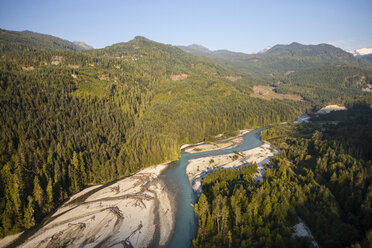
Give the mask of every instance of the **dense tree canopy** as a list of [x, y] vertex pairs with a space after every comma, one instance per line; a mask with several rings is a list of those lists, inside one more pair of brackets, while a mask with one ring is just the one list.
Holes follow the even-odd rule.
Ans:
[[[89, 185], [107, 182], [133, 173], [144, 167], [178, 158], [180, 144], [212, 139], [216, 134], [284, 122], [291, 122], [300, 114], [330, 102], [342, 102], [350, 104], [370, 101], [371, 73], [370, 66], [336, 49], [332, 54], [303, 54], [299, 52], [249, 56], [242, 54], [218, 64], [205, 58], [189, 54], [173, 46], [157, 43], [140, 36], [127, 43], [120, 43], [101, 49], [81, 51], [70, 42], [55, 37], [27, 32], [0, 31], [0, 237], [34, 226], [71, 195]], [[314, 164], [302, 170], [312, 171], [314, 191], [336, 200], [351, 192], [349, 188], [339, 194], [334, 192], [345, 186], [336, 184], [320, 186], [323, 180], [335, 180], [340, 176], [357, 183], [358, 189], [343, 210], [352, 211], [347, 220], [341, 220], [351, 231], [350, 244], [366, 236], [369, 223], [359, 222], [369, 208], [366, 194], [367, 176], [370, 171], [360, 170], [370, 159], [367, 143], [353, 141], [337, 134], [331, 144], [317, 134], [322, 150], [314, 150], [316, 140], [297, 141], [298, 136], [285, 146], [305, 149], [301, 158], [294, 158], [289, 150], [287, 161], [277, 160], [271, 181], [264, 181], [268, 188], [256, 188], [251, 179], [254, 167], [235, 172], [218, 172], [220, 176], [210, 175], [205, 180], [206, 195], [201, 197], [196, 209], [200, 216], [202, 236], [199, 232], [194, 245], [209, 241], [231, 246], [255, 244], [264, 245], [279, 244], [310, 244], [306, 239], [291, 240], [289, 227], [296, 221], [297, 205], [318, 195], [306, 194], [302, 180], [288, 162], [314, 157], [313, 151], [324, 159], [323, 149], [332, 148], [325, 161], [339, 156], [338, 149], [344, 152], [345, 173], [340, 173], [339, 160], [330, 160], [337, 171], [323, 175], [316, 173]], [[274, 100], [270, 101], [251, 97], [251, 87], [256, 84], [274, 85], [277, 92], [300, 94], [306, 101]], [[236, 199], [245, 195], [244, 202], [231, 202], [230, 198], [235, 195]], [[303, 202], [290, 196], [303, 191]], [[351, 179], [350, 168], [361, 173]], [[284, 234], [274, 231], [267, 232], [273, 228], [284, 228]], [[252, 206], [256, 210], [245, 215], [245, 211]], [[293, 188], [292, 178], [301, 185]], [[277, 204], [284, 211], [279, 213], [273, 203]], [[332, 201], [328, 207], [336, 214]], [[308, 223], [306, 212], [300, 215]], [[267, 206], [258, 216], [259, 207]], [[244, 227], [237, 233], [236, 225]], [[268, 237], [265, 242], [258, 237]], [[315, 233], [317, 239], [321, 239], [320, 234]], [[289, 73], [294, 68], [299, 71]], [[364, 160], [355, 162], [362, 156]], [[213, 237], [210, 241], [204, 237]], [[344, 127], [347, 132], [351, 127]]]
[[[234, 72], [199, 57], [189, 55], [174, 47], [153, 42], [140, 36], [128, 43], [121, 43], [104, 49], [83, 52], [69, 51], [14, 51], [3, 54], [0, 60], [0, 99], [1, 103], [0, 180], [0, 236], [30, 227], [37, 223], [63, 201], [87, 185], [106, 182], [135, 172], [144, 167], [177, 158], [180, 144], [203, 140], [222, 132], [293, 120], [300, 113], [309, 107], [306, 103], [296, 104], [290, 101], [267, 101], [253, 98], [238, 89], [225, 78]], [[178, 80], [177, 75], [188, 75]]]
[[[204, 193], [199, 199], [195, 209], [199, 217], [198, 233], [193, 242], [194, 247], [312, 247], [311, 239], [293, 237], [293, 226], [301, 220], [305, 222], [321, 247], [369, 247], [372, 243], [372, 225], [371, 221], [372, 207], [372, 153], [372, 111], [367, 107], [336, 114], [330, 117], [320, 117], [310, 124], [294, 125], [278, 125], [263, 132], [263, 138], [272, 142], [281, 150], [280, 154], [274, 157], [268, 166], [262, 183], [254, 184], [252, 178], [256, 170], [255, 164], [245, 169], [220, 171], [208, 175], [203, 182]], [[330, 124], [328, 119], [342, 121], [338, 125]]]

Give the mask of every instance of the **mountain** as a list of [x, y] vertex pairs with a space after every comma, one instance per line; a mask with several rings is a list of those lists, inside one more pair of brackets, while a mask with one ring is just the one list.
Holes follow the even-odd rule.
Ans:
[[[222, 65], [230, 67], [245, 75], [249, 76], [257, 80], [270, 80], [275, 76], [279, 76], [294, 71], [311, 67], [348, 65], [353, 66], [360, 66], [364, 68], [371, 68], [371, 66], [365, 61], [355, 57], [349, 53], [341, 49], [328, 44], [310, 45], [304, 45], [295, 42], [288, 45], [275, 45], [263, 53], [253, 54], [248, 54], [228, 51], [228, 50], [215, 51], [202, 55]], [[192, 50], [187, 50], [192, 53]]]
[[193, 45], [185, 46], [176, 46], [179, 48], [191, 54], [203, 56], [207, 56], [213, 53], [212, 52], [212, 51], [205, 47], [201, 45], [197, 44], [191, 44]]
[[360, 56], [360, 58], [367, 61], [372, 64], [372, 54], [367, 54], [369, 55], [364, 55]]
[[[309, 103], [286, 100], [268, 101], [250, 96], [249, 88], [243, 88], [230, 78], [238, 78], [237, 74], [232, 70], [205, 58], [187, 53], [174, 46], [162, 44], [139, 36], [128, 42], [123, 42], [100, 49], [85, 50], [77, 52], [72, 49], [60, 49], [64, 46], [46, 46], [51, 39], [62, 40], [54, 37], [30, 33], [2, 31], [7, 35], [16, 38], [3, 41], [6, 52], [0, 56], [0, 127], [0, 217], [0, 237], [27, 229], [37, 224], [70, 196], [88, 185], [104, 183], [133, 173], [147, 166], [173, 160], [179, 156], [181, 144], [211, 139], [218, 134], [292, 120], [309, 107]], [[30, 36], [38, 38], [35, 42], [26, 46], [32, 40]]]
[[275, 55], [280, 56], [303, 56], [307, 57], [314, 56], [348, 56], [350, 55], [343, 50], [341, 49], [328, 44], [310, 45], [305, 45], [295, 42], [294, 42], [288, 45], [276, 45], [269, 49], [266, 53], [267, 54]]
[[94, 49], [93, 46], [91, 46], [86, 43], [82, 41], [74, 41], [73, 43], [77, 46], [82, 50], [89, 50]]
[[[293, 43], [289, 45], [278, 45], [261, 54], [246, 54], [224, 50], [212, 51], [199, 45], [177, 47], [160, 43], [138, 36], [128, 42], [122, 42], [100, 49], [80, 50], [76, 44], [52, 36], [33, 33], [1, 30], [0, 83], [0, 138], [0, 237], [34, 227], [70, 196], [87, 186], [108, 182], [131, 174], [147, 166], [173, 160], [179, 157], [181, 144], [214, 139], [217, 134], [228, 133], [241, 129], [260, 127], [283, 122], [292, 122], [299, 114], [330, 102], [337, 103], [351, 103], [371, 100], [372, 71], [367, 63], [337, 48], [325, 44], [309, 46]], [[267, 93], [281, 98], [266, 99], [254, 90], [257, 85], [273, 90]], [[297, 94], [297, 100], [289, 98], [287, 94]]]
[[368, 97], [368, 92], [372, 86], [372, 66], [366, 61], [356, 57], [345, 51], [328, 44], [310, 45], [303, 45], [295, 42], [288, 45], [276, 45], [269, 49], [265, 53], [257, 54], [249, 54], [233, 52], [226, 50], [214, 51], [205, 57], [233, 70], [243, 76], [244, 81], [242, 80], [235, 82], [242, 88], [253, 88], [254, 85], [265, 85], [269, 84], [273, 86], [276, 93], [298, 95], [316, 105], [320, 105], [330, 101], [343, 101], [351, 97]]
[[372, 48], [360, 48], [362, 49], [349, 50], [348, 52], [359, 58], [364, 60], [367, 61], [372, 64]]
[[11, 31], [0, 29], [0, 53], [12, 51], [17, 50], [27, 51], [48, 50], [82, 50], [82, 47], [71, 42], [60, 38], [49, 35], [37, 33], [29, 31], [20, 31], [22, 32], [15, 31]]
[[264, 53], [272, 48], [271, 46], [268, 46], [258, 52], [257, 53], [259, 54]]

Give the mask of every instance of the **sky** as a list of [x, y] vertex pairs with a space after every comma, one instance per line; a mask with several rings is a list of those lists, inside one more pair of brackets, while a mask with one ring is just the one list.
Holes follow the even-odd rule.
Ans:
[[81, 40], [96, 48], [101, 48], [115, 43], [128, 41], [139, 35], [144, 36], [152, 40], [167, 44], [180, 45], [200, 44], [212, 50], [225, 49], [248, 53], [257, 52], [268, 46], [298, 42], [304, 44], [311, 44], [328, 43], [347, 50], [366, 47], [372, 47], [372, 0], [313, 0], [309, 1], [301, 0], [224, 0], [186, 0], [182, 1], [172, 0], [70, 0], [0, 0], [0, 28], [19, 31], [28, 30], [40, 33], [48, 34], [72, 41]]

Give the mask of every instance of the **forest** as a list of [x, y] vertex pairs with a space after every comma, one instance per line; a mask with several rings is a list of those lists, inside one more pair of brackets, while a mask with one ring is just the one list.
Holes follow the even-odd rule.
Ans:
[[[335, 48], [324, 46], [308, 47], [296, 44], [286, 47], [277, 47], [272, 54], [250, 56], [220, 52], [206, 58], [189, 54], [174, 46], [162, 44], [140, 37], [101, 49], [82, 50], [73, 43], [51, 36], [34, 33], [0, 30], [0, 238], [34, 227], [71, 196], [88, 186], [104, 183], [130, 175], [148, 166], [176, 159], [180, 154], [180, 145], [213, 139], [217, 134], [270, 125], [275, 125], [262, 136], [270, 140], [283, 151], [273, 161], [263, 184], [255, 185], [251, 177], [256, 170], [254, 166], [234, 171], [222, 171], [206, 176], [203, 187], [205, 191], [195, 208], [199, 216], [199, 232], [193, 242], [193, 246], [310, 246], [311, 242], [305, 238], [291, 238], [291, 229], [300, 217], [312, 229], [324, 221], [324, 228], [335, 228], [334, 233], [328, 234], [322, 229], [312, 232], [320, 245], [331, 247], [365, 245], [371, 239], [370, 222], [371, 197], [370, 180], [371, 170], [370, 113], [363, 119], [362, 115], [331, 128], [320, 123], [328, 122], [318, 117], [319, 126], [281, 126], [275, 124], [291, 122], [304, 112], [310, 113], [327, 104], [338, 103], [354, 106], [371, 102], [371, 66]], [[259, 99], [251, 96], [253, 85], [269, 85], [274, 87], [276, 92], [298, 94], [305, 99], [300, 101]], [[345, 138], [344, 132], [354, 133]], [[325, 235], [336, 235], [331, 239]], [[357, 125], [357, 132], [352, 132]]]
[[[234, 71], [200, 57], [187, 54], [175, 47], [154, 42], [142, 37], [137, 37], [128, 43], [120, 43], [107, 48], [88, 51], [34, 51], [14, 50], [1, 53], [0, 64], [0, 123], [1, 127], [0, 156], [0, 237], [27, 229], [37, 224], [70, 196], [87, 186], [111, 181], [134, 173], [144, 167], [175, 159], [180, 155], [180, 144], [200, 141], [224, 132], [294, 120], [311, 106], [305, 102], [297, 103], [287, 100], [267, 101], [250, 97], [248, 92], [242, 91], [225, 76], [235, 76]], [[178, 80], [176, 76], [183, 74], [188, 77]]]
[[305, 223], [310, 229], [315, 240], [320, 247], [370, 247], [372, 242], [372, 111], [369, 106], [356, 105], [351, 110], [313, 118], [312, 122], [299, 125], [287, 124], [274, 125], [269, 129], [262, 132], [262, 138], [272, 143], [281, 152], [267, 164], [263, 182], [255, 184], [253, 178], [256, 171], [255, 164], [240, 170], [223, 170], [207, 175], [202, 186], [204, 191], [195, 206], [199, 219], [198, 231], [193, 243], [194, 247], [314, 247], [311, 238], [295, 236], [293, 228], [299, 222]]

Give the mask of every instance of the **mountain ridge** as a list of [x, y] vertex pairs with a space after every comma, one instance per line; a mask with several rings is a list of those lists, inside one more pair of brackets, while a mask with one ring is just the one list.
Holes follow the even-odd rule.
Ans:
[[[270, 75], [278, 74], [282, 75], [287, 72], [312, 67], [327, 66], [332, 65], [336, 66], [340, 65], [361, 66], [364, 68], [372, 69], [368, 62], [355, 57], [349, 53], [341, 49], [328, 44], [323, 43], [316, 45], [304, 45], [297, 42], [293, 42], [287, 45], [278, 44], [272, 47], [263, 53], [250, 54], [238, 52], [234, 52], [227, 50], [223, 50], [213, 51], [207, 54], [193, 53], [196, 55], [200, 55], [208, 58], [218, 63], [235, 69], [244, 74], [249, 75], [255, 78], [263, 77], [267, 80], [273, 77]], [[184, 47], [179, 47], [191, 53], [194, 51]]]
[[54, 50], [70, 50], [74, 51], [79, 50], [84, 50], [89, 47], [91, 49], [89, 45], [85, 43], [80, 41], [76, 43], [54, 36], [46, 34], [43, 34], [27, 30], [23, 31], [14, 31], [2, 29], [0, 27], [0, 53], [18, 50], [25, 51], [31, 51]]
[[89, 50], [94, 49], [94, 47], [88, 44], [83, 41], [73, 41], [74, 44], [81, 48], [81, 50]]

